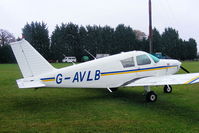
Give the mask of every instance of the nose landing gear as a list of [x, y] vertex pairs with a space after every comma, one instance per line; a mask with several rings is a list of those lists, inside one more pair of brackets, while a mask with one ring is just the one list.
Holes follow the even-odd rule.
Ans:
[[170, 85], [165, 85], [164, 88], [164, 93], [171, 93], [172, 91], [172, 86]]

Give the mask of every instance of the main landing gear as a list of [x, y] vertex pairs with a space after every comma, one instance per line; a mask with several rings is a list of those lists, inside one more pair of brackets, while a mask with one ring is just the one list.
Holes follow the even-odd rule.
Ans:
[[[151, 91], [149, 86], [145, 86], [144, 89], [145, 89], [146, 101], [149, 102], [155, 102], [157, 99], [157, 94], [153, 91]], [[165, 85], [163, 91], [164, 89], [164, 93], [171, 93], [172, 91], [172, 86], [170, 85]]]
[[151, 91], [149, 86], [145, 86], [144, 88], [146, 93], [146, 101], [149, 102], [155, 102], [157, 99], [157, 94], [153, 91]]

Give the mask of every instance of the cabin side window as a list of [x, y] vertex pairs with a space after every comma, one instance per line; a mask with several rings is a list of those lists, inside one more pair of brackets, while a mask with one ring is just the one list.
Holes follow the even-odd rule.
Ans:
[[135, 66], [134, 59], [133, 57], [129, 58], [126, 59], [122, 60], [121, 59], [121, 64], [122, 64], [124, 68], [133, 67]]
[[137, 64], [140, 65], [144, 65], [151, 64], [151, 61], [147, 55], [143, 54], [143, 55], [136, 56]]

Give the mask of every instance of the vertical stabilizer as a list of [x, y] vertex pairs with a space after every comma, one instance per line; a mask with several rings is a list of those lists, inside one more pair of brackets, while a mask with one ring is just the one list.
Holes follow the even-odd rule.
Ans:
[[50, 64], [49, 64], [47, 60], [43, 57], [31, 46], [29, 42], [27, 42], [24, 38], [23, 40], [16, 42], [10, 44], [16, 59], [21, 71], [24, 78], [28, 77], [32, 77], [35, 76], [55, 70], [55, 68]]

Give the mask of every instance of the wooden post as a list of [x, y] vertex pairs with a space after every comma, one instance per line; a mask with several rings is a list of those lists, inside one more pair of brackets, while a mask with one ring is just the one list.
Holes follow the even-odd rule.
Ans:
[[153, 37], [152, 33], [153, 35], [152, 30], [152, 15], [151, 4], [151, 0], [149, 0], [149, 4], [148, 2], [149, 6], [149, 49], [150, 53], [153, 53], [152, 38]]

